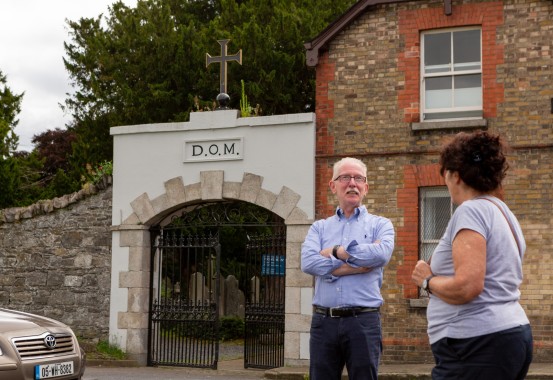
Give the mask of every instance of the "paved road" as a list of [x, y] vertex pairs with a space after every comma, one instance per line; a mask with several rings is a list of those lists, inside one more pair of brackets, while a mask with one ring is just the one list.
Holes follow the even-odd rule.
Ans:
[[178, 368], [160, 367], [129, 367], [125, 368], [95, 367], [87, 367], [85, 373], [83, 380], [181, 380], [185, 379], [190, 380], [219, 379], [231, 380], [260, 379], [264, 379], [264, 371], [260, 370], [236, 371], [217, 371], [205, 369]]
[[[128, 368], [120, 367], [115, 368], [103, 367], [87, 367], [83, 380], [202, 380], [206, 379], [221, 380], [239, 380], [270, 379], [290, 379], [303, 380], [308, 368], [284, 367], [270, 371], [246, 369], [240, 368], [241, 360], [234, 362], [221, 363], [221, 369], [216, 371], [203, 369], [161, 367], [157, 368], [151, 367], [132, 367]], [[379, 378], [390, 380], [396, 380], [409, 378], [418, 379], [430, 379], [430, 371], [433, 364], [397, 364], [393, 365], [381, 365]], [[553, 380], [553, 362], [551, 363], [532, 363], [527, 380]], [[341, 378], [347, 380], [347, 375]]]

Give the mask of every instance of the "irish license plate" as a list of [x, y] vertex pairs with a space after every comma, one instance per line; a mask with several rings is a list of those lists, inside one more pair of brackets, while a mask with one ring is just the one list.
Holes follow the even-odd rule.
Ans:
[[44, 379], [53, 378], [66, 375], [70, 375], [74, 373], [73, 362], [69, 360], [69, 362], [56, 363], [52, 364], [40, 365], [35, 366], [35, 379]]

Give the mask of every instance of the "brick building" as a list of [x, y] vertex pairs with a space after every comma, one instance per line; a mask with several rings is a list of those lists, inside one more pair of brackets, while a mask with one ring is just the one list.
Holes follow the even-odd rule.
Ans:
[[306, 45], [307, 64], [316, 70], [316, 188], [315, 201], [316, 219], [333, 213], [336, 201], [327, 188], [333, 163], [344, 156], [357, 156], [368, 165], [369, 193], [365, 201], [370, 211], [391, 218], [396, 228], [396, 248], [385, 275], [383, 292], [386, 303], [383, 309], [384, 361], [422, 362], [432, 360], [426, 333], [426, 298], [409, 279], [416, 260], [429, 254], [441, 224], [435, 219], [452, 210], [441, 210], [437, 215], [432, 206], [448, 199], [447, 190], [438, 172], [438, 150], [443, 138], [463, 130], [485, 129], [502, 134], [512, 147], [509, 157], [511, 168], [507, 176], [504, 192], [505, 200], [519, 219], [527, 241], [521, 301], [532, 323], [535, 342], [535, 362], [550, 359], [553, 354], [553, 205], [553, 85], [553, 2], [549, 0], [464, 1], [440, 0], [403, 1], [381, 0], [361, 0]]

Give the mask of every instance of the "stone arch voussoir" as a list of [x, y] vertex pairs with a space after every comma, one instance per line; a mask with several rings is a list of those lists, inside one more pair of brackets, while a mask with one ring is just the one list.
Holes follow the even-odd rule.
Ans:
[[133, 212], [122, 224], [127, 225], [137, 225], [150, 226], [156, 223], [160, 217], [187, 204], [220, 200], [239, 200], [260, 206], [276, 214], [284, 219], [286, 223], [294, 223], [308, 220], [306, 213], [296, 206], [301, 196], [288, 187], [283, 186], [278, 194], [272, 192], [262, 187], [263, 177], [252, 173], [244, 173], [242, 182], [224, 182], [224, 171], [205, 171], [200, 173], [200, 182], [184, 186], [183, 177], [176, 177], [164, 182], [165, 192], [152, 200], [146, 192], [131, 201]]

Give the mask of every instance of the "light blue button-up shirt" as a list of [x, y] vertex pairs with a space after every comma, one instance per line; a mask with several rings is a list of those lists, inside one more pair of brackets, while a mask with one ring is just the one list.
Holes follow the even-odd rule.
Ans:
[[[394, 247], [394, 231], [392, 223], [389, 219], [368, 213], [365, 206], [359, 206], [348, 220], [341, 209], [337, 207], [336, 214], [326, 219], [316, 221], [311, 227], [302, 246], [301, 267], [302, 271], [315, 276], [315, 292], [312, 304], [324, 307], [378, 307], [382, 305], [383, 299], [380, 290], [382, 284], [384, 267], [390, 260]], [[366, 273], [336, 277], [330, 274], [336, 269], [343, 265], [344, 261], [332, 257], [327, 258], [319, 254], [321, 250], [336, 245], [342, 245], [351, 256], [346, 262], [352, 266], [357, 267], [369, 267], [373, 269]]]

